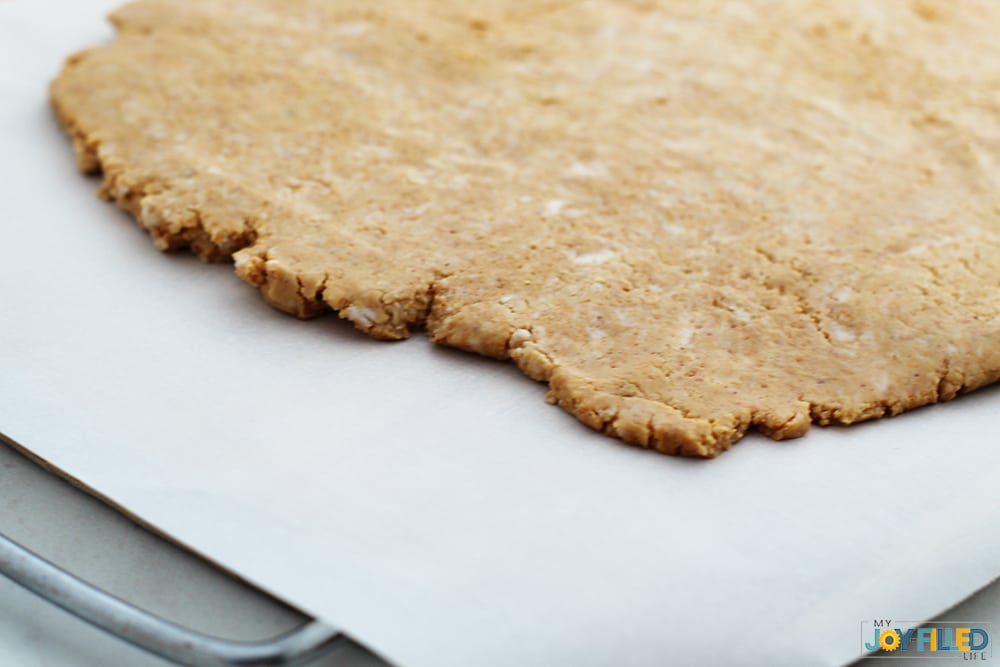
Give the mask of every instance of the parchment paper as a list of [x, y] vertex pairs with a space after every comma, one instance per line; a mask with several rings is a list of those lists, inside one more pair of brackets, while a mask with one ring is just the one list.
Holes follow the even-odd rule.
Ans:
[[0, 3], [0, 431], [180, 540], [278, 595], [336, 624], [403, 665], [646, 665], [681, 664], [837, 665], [859, 656], [858, 622], [870, 618], [927, 619], [1000, 574], [1000, 434], [998, 390], [988, 390], [897, 418], [846, 429], [814, 429], [805, 439], [780, 444], [752, 436], [714, 462], [673, 459], [622, 445], [590, 431], [542, 400], [545, 390], [507, 365], [433, 347], [420, 336], [398, 345], [371, 341], [333, 317], [304, 324], [271, 310], [224, 265], [206, 266], [187, 256], [161, 256], [128, 217], [93, 196], [98, 182], [77, 175], [69, 145], [49, 113], [45, 88], [67, 54], [112, 36], [102, 17], [116, 2], [14, 2]]

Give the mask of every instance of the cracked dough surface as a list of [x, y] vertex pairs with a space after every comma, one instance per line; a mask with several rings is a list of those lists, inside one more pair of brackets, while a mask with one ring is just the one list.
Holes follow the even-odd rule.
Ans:
[[550, 383], [550, 398], [587, 424], [626, 441], [673, 454], [714, 457], [755, 427], [777, 439], [800, 436], [815, 422], [848, 424], [947, 399], [1000, 378], [1000, 39], [1000, 3], [990, 0], [952, 2], [763, 0], [748, 2], [361, 0], [142, 0], [115, 12], [116, 42], [71, 57], [51, 88], [54, 109], [74, 140], [80, 169], [104, 172], [101, 193], [131, 212], [162, 250], [188, 247], [206, 260], [234, 259], [237, 272], [276, 307], [303, 318], [332, 309], [372, 336], [394, 340], [424, 326], [435, 342], [514, 361], [530, 377]]

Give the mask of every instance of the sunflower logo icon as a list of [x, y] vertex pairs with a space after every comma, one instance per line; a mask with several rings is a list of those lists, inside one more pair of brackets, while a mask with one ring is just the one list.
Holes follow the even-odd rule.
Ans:
[[887, 652], [891, 652], [896, 650], [899, 648], [901, 639], [899, 633], [895, 630], [886, 630], [879, 634], [879, 645], [881, 649]]

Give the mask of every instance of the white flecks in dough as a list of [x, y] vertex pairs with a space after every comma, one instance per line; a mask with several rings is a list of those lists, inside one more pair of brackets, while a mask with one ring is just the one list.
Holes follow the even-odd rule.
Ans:
[[574, 176], [593, 178], [606, 178], [609, 174], [607, 167], [602, 163], [598, 161], [590, 161], [588, 162], [575, 162], [570, 166], [569, 173]]
[[512, 349], [519, 347], [533, 338], [531, 331], [521, 328], [519, 328], [512, 333], [509, 340], [508, 347]]
[[554, 199], [547, 202], [545, 206], [545, 214], [551, 216], [558, 215], [566, 204], [566, 202], [558, 199]]
[[904, 256], [924, 255], [927, 251], [959, 242], [963, 238], [959, 235], [947, 234], [934, 239], [914, 245], [900, 254]]
[[368, 21], [351, 21], [337, 25], [334, 31], [337, 35], [346, 36], [359, 36], [365, 34], [370, 29], [371, 25]]
[[375, 324], [376, 313], [370, 308], [351, 305], [343, 310], [343, 315], [347, 318], [361, 327], [368, 328]]
[[749, 313], [745, 310], [741, 308], [735, 308], [731, 311], [734, 319], [735, 319], [741, 322], [749, 322], [751, 318]]
[[578, 255], [574, 254], [571, 257], [571, 261], [576, 264], [584, 264], [593, 265], [605, 263], [613, 258], [617, 257], [617, 253], [610, 249], [605, 248], [598, 251]]
[[677, 343], [679, 347], [687, 346], [692, 340], [694, 333], [694, 329], [688, 326], [683, 326], [677, 330]]
[[429, 182], [429, 180], [423, 170], [410, 167], [406, 171], [406, 178], [412, 183], [419, 185], [423, 185]]
[[116, 180], [110, 189], [110, 193], [115, 200], [124, 200], [128, 195], [130, 190], [128, 186], [124, 181]]
[[247, 265], [255, 258], [252, 254], [245, 252], [238, 252], [233, 255], [234, 262], [234, 266], [237, 271], [242, 267]]
[[139, 219], [142, 226], [148, 230], [153, 228], [162, 222], [160, 215], [144, 202], [141, 207]]
[[856, 334], [849, 329], [838, 323], [832, 322], [829, 327], [830, 331], [829, 332], [831, 339], [837, 342], [854, 342], [856, 338]]
[[854, 292], [852, 288], [848, 286], [844, 286], [834, 291], [832, 294], [833, 299], [838, 303], [847, 303], [853, 298]]
[[417, 206], [413, 207], [408, 210], [408, 214], [412, 217], [419, 217], [424, 213], [430, 208], [431, 204], [430, 202], [425, 202]]

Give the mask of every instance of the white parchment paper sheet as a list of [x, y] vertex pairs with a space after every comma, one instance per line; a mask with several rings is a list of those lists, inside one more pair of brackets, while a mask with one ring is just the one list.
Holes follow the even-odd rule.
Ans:
[[398, 345], [371, 341], [332, 317], [304, 324], [271, 310], [225, 266], [206, 266], [187, 256], [162, 257], [128, 217], [93, 197], [97, 182], [77, 175], [68, 140], [59, 132], [47, 106], [47, 84], [70, 52], [111, 38], [102, 15], [116, 3], [12, 1], [0, 9], [0, 430], [184, 542], [286, 599], [337, 624], [403, 665], [648, 665], [679, 664], [837, 665], [858, 656], [858, 622], [871, 617], [927, 619], [1000, 574], [1000, 422], [1000, 392], [990, 390], [894, 419], [847, 429], [816, 429], [800, 441], [777, 444], [752, 436], [715, 462], [678, 460], [631, 448], [591, 432], [542, 399], [545, 389], [504, 364], [433, 347], [420, 336]]

